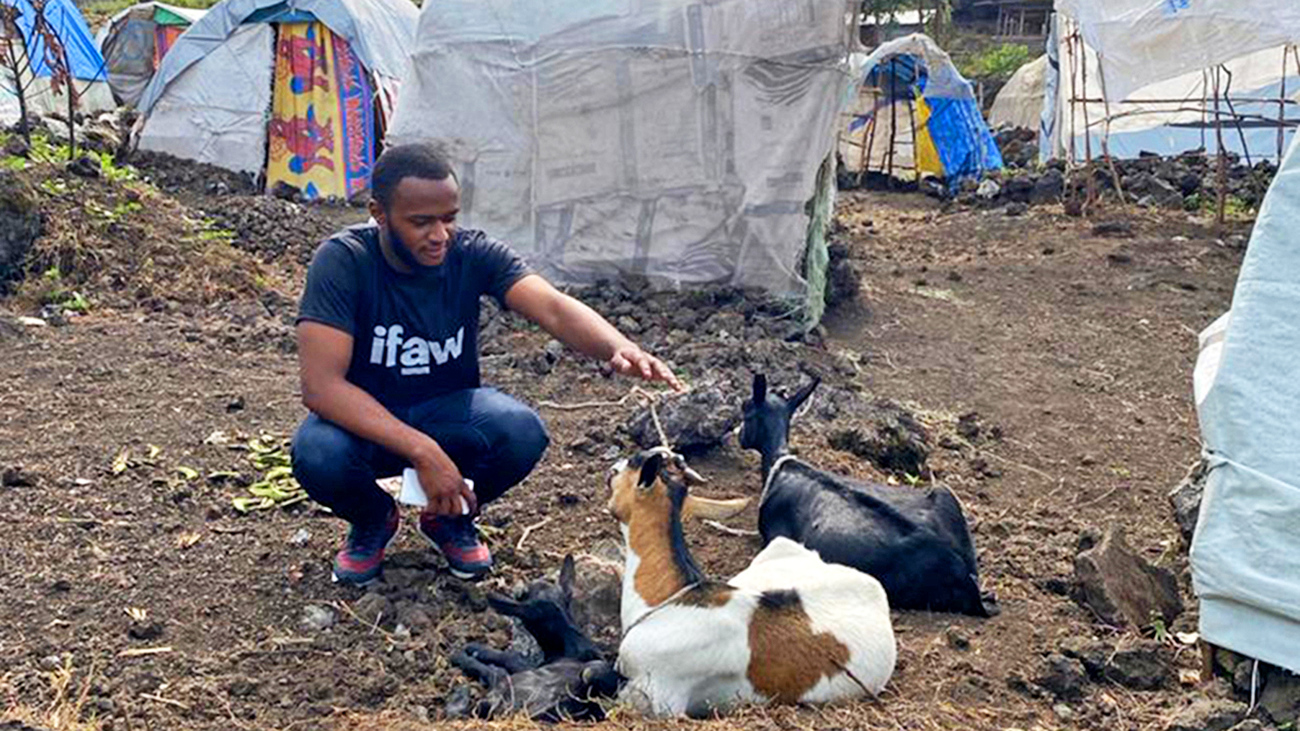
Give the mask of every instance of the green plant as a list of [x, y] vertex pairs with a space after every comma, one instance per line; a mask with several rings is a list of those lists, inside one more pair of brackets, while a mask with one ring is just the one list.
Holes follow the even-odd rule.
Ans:
[[137, 171], [132, 167], [128, 165], [121, 165], [117, 164], [112, 154], [105, 152], [91, 153], [96, 155], [100, 161], [101, 165], [101, 169], [103, 177], [111, 182], [122, 182], [133, 181], [138, 178]]
[[69, 162], [71, 158], [71, 148], [65, 144], [52, 144], [46, 134], [33, 134], [31, 142], [29, 155], [31, 160], [35, 162], [56, 164]]
[[1017, 44], [1004, 43], [990, 48], [971, 57], [964, 62], [960, 70], [968, 78], [1005, 81], [1018, 69], [1030, 60], [1030, 52], [1027, 47]]
[[41, 190], [50, 195], [55, 196], [60, 196], [68, 191], [68, 186], [66, 181], [58, 178], [49, 178], [40, 183]]
[[65, 286], [62, 273], [56, 265], [46, 270], [41, 277], [41, 293], [40, 300], [42, 304], [57, 306], [65, 311], [80, 313], [86, 313], [90, 308], [90, 303], [80, 292], [69, 289]]

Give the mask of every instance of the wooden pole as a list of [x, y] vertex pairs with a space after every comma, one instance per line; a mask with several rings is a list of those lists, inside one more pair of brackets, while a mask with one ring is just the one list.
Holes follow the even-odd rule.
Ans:
[[1111, 114], [1105, 80], [1104, 67], [1101, 54], [1098, 52], [1099, 68], [1099, 77], [1105, 117], [1105, 125], [1101, 142], [1103, 155], [1109, 167], [1121, 207], [1126, 203], [1120, 175], [1109, 152], [1108, 146], [1111, 120]]
[[1226, 183], [1227, 179], [1226, 160], [1223, 147], [1222, 120], [1220, 113], [1220, 67], [1216, 66], [1214, 70], [1214, 104], [1216, 141], [1218, 158], [1216, 179], [1217, 199], [1216, 224], [1221, 227], [1225, 222], [1226, 208]]
[[[1090, 208], [1095, 203], [1097, 194], [1095, 180], [1093, 174], [1093, 162], [1091, 146], [1091, 134], [1087, 102], [1083, 106], [1083, 112], [1085, 135], [1085, 151], [1087, 176], [1086, 180], [1087, 188], [1086, 204]], [[1082, 60], [1081, 67], [1081, 90], [1085, 99], [1087, 98], [1086, 47], [1080, 35], [1076, 34], [1076, 39], [1080, 48], [1079, 56]]]
[[889, 98], [891, 114], [891, 124], [889, 140], [889, 147], [887, 153], [887, 176], [893, 177], [897, 123], [896, 86], [896, 72], [897, 58], [890, 60], [890, 89]]
[[1280, 93], [1278, 102], [1279, 106], [1279, 110], [1277, 140], [1277, 156], [1279, 164], [1284, 153], [1284, 135], [1285, 113], [1286, 87], [1287, 59], [1289, 45], [1284, 45], [1282, 57], [1282, 69]]

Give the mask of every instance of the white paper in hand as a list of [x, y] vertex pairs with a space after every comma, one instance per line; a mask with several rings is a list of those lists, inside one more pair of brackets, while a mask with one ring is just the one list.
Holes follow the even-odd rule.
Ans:
[[[406, 468], [403, 473], [401, 490], [398, 498], [402, 503], [422, 507], [427, 507], [428, 503], [427, 497], [419, 481], [417, 471], [412, 468]], [[461, 515], [469, 515], [469, 507], [467, 501], [461, 495]], [[470, 491], [474, 492], [474, 485], [471, 479], [463, 478], [466, 485]]]

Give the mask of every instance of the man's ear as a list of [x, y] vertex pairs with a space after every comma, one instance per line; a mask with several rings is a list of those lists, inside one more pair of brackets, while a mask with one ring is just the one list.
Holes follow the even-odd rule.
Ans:
[[368, 206], [368, 210], [371, 216], [381, 227], [386, 225], [386, 216], [382, 205], [376, 200], [372, 198], [369, 202]]

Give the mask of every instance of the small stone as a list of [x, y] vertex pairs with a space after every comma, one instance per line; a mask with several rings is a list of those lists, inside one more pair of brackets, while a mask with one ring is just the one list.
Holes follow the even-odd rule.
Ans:
[[1063, 703], [1053, 705], [1053, 711], [1060, 720], [1068, 722], [1075, 716], [1075, 712], [1067, 705]]
[[226, 412], [231, 413], [243, 410], [245, 407], [245, 400], [243, 396], [236, 396], [229, 401], [226, 405]]
[[617, 445], [611, 445], [605, 449], [601, 456], [604, 461], [609, 461], [618, 459], [622, 453], [622, 451]]
[[12, 134], [7, 137], [4, 146], [4, 151], [7, 156], [27, 158], [30, 153], [30, 147], [20, 134]]
[[990, 180], [984, 180], [979, 185], [976, 191], [976, 195], [980, 198], [986, 200], [991, 200], [997, 197], [1001, 191], [1001, 187], [996, 181]]
[[1085, 454], [1079, 458], [1079, 462], [1081, 466], [1093, 466], [1097, 464], [1097, 460], [1095, 456], [1089, 454]]
[[1166, 727], [1164, 731], [1227, 731], [1243, 719], [1248, 710], [1246, 704], [1229, 700], [1200, 698], [1194, 701], [1175, 716]]
[[1232, 727], [1229, 731], [1267, 731], [1265, 726], [1259, 719], [1248, 719]]
[[544, 353], [547, 359], [552, 363], [558, 362], [564, 355], [566, 348], [560, 341], [552, 339], [548, 341], [544, 348]]
[[1022, 216], [1028, 212], [1028, 204], [1021, 202], [1015, 202], [1008, 204], [1004, 210], [1005, 215], [1009, 217], [1017, 217]]
[[89, 178], [100, 178], [102, 171], [102, 164], [98, 157], [91, 155], [84, 155], [69, 163], [67, 168], [69, 172], [80, 177]]
[[1079, 661], [1054, 653], [1047, 657], [1044, 670], [1033, 680], [1036, 684], [1047, 690], [1060, 700], [1078, 700], [1082, 698], [1084, 689], [1088, 681], [1088, 677], [1082, 664]]
[[1190, 545], [1194, 534], [1205, 484], [1208, 473], [1207, 464], [1200, 460], [1168, 495], [1174, 514], [1175, 520], [1185, 544]]
[[945, 632], [945, 638], [947, 643], [950, 648], [961, 651], [966, 651], [970, 649], [971, 644], [969, 638], [955, 626], [949, 626]]
[[0, 471], [0, 485], [7, 487], [34, 487], [37, 483], [37, 476], [23, 467], [18, 465], [7, 467]]
[[1104, 237], [1128, 237], [1133, 235], [1132, 226], [1126, 222], [1120, 221], [1109, 221], [1107, 222], [1101, 222], [1093, 226], [1091, 232], [1093, 236]]
[[1174, 674], [1169, 664], [1163, 656], [1163, 649], [1160, 644], [1152, 641], [1144, 641], [1136, 645], [1120, 649], [1111, 654], [1103, 670], [1104, 677], [1125, 687], [1137, 690], [1154, 690], [1167, 686], [1172, 679]]
[[299, 528], [289, 540], [289, 543], [294, 546], [301, 547], [308, 545], [311, 540], [312, 536], [311, 532], [305, 528]]
[[395, 620], [393, 604], [389, 599], [381, 594], [372, 591], [367, 593], [353, 605], [353, 610], [362, 621], [369, 624], [378, 624], [382, 626], [392, 626]]
[[57, 670], [63, 665], [63, 659], [58, 655], [49, 655], [42, 658], [39, 663], [42, 669], [49, 671]]
[[338, 618], [335, 611], [329, 608], [316, 605], [307, 605], [303, 610], [299, 625], [304, 630], [308, 632], [318, 632], [323, 631], [333, 626]]
[[625, 334], [639, 334], [642, 329], [641, 324], [636, 320], [629, 316], [623, 316], [616, 319], [615, 325], [619, 331]]
[[164, 627], [162, 623], [157, 621], [151, 621], [149, 622], [133, 622], [128, 628], [128, 636], [134, 639], [145, 641], [156, 640], [164, 634]]
[[1121, 526], [1113, 526], [1103, 535], [1099, 544], [1078, 554], [1075, 560], [1075, 577], [1081, 588], [1082, 603], [1096, 613], [1101, 620], [1115, 626], [1146, 627], [1155, 615], [1170, 624], [1183, 610], [1176, 577], [1169, 570], [1151, 565], [1127, 546]]
[[419, 605], [414, 604], [400, 608], [396, 618], [401, 624], [409, 628], [413, 634], [423, 634], [434, 626], [433, 621], [426, 609]]

